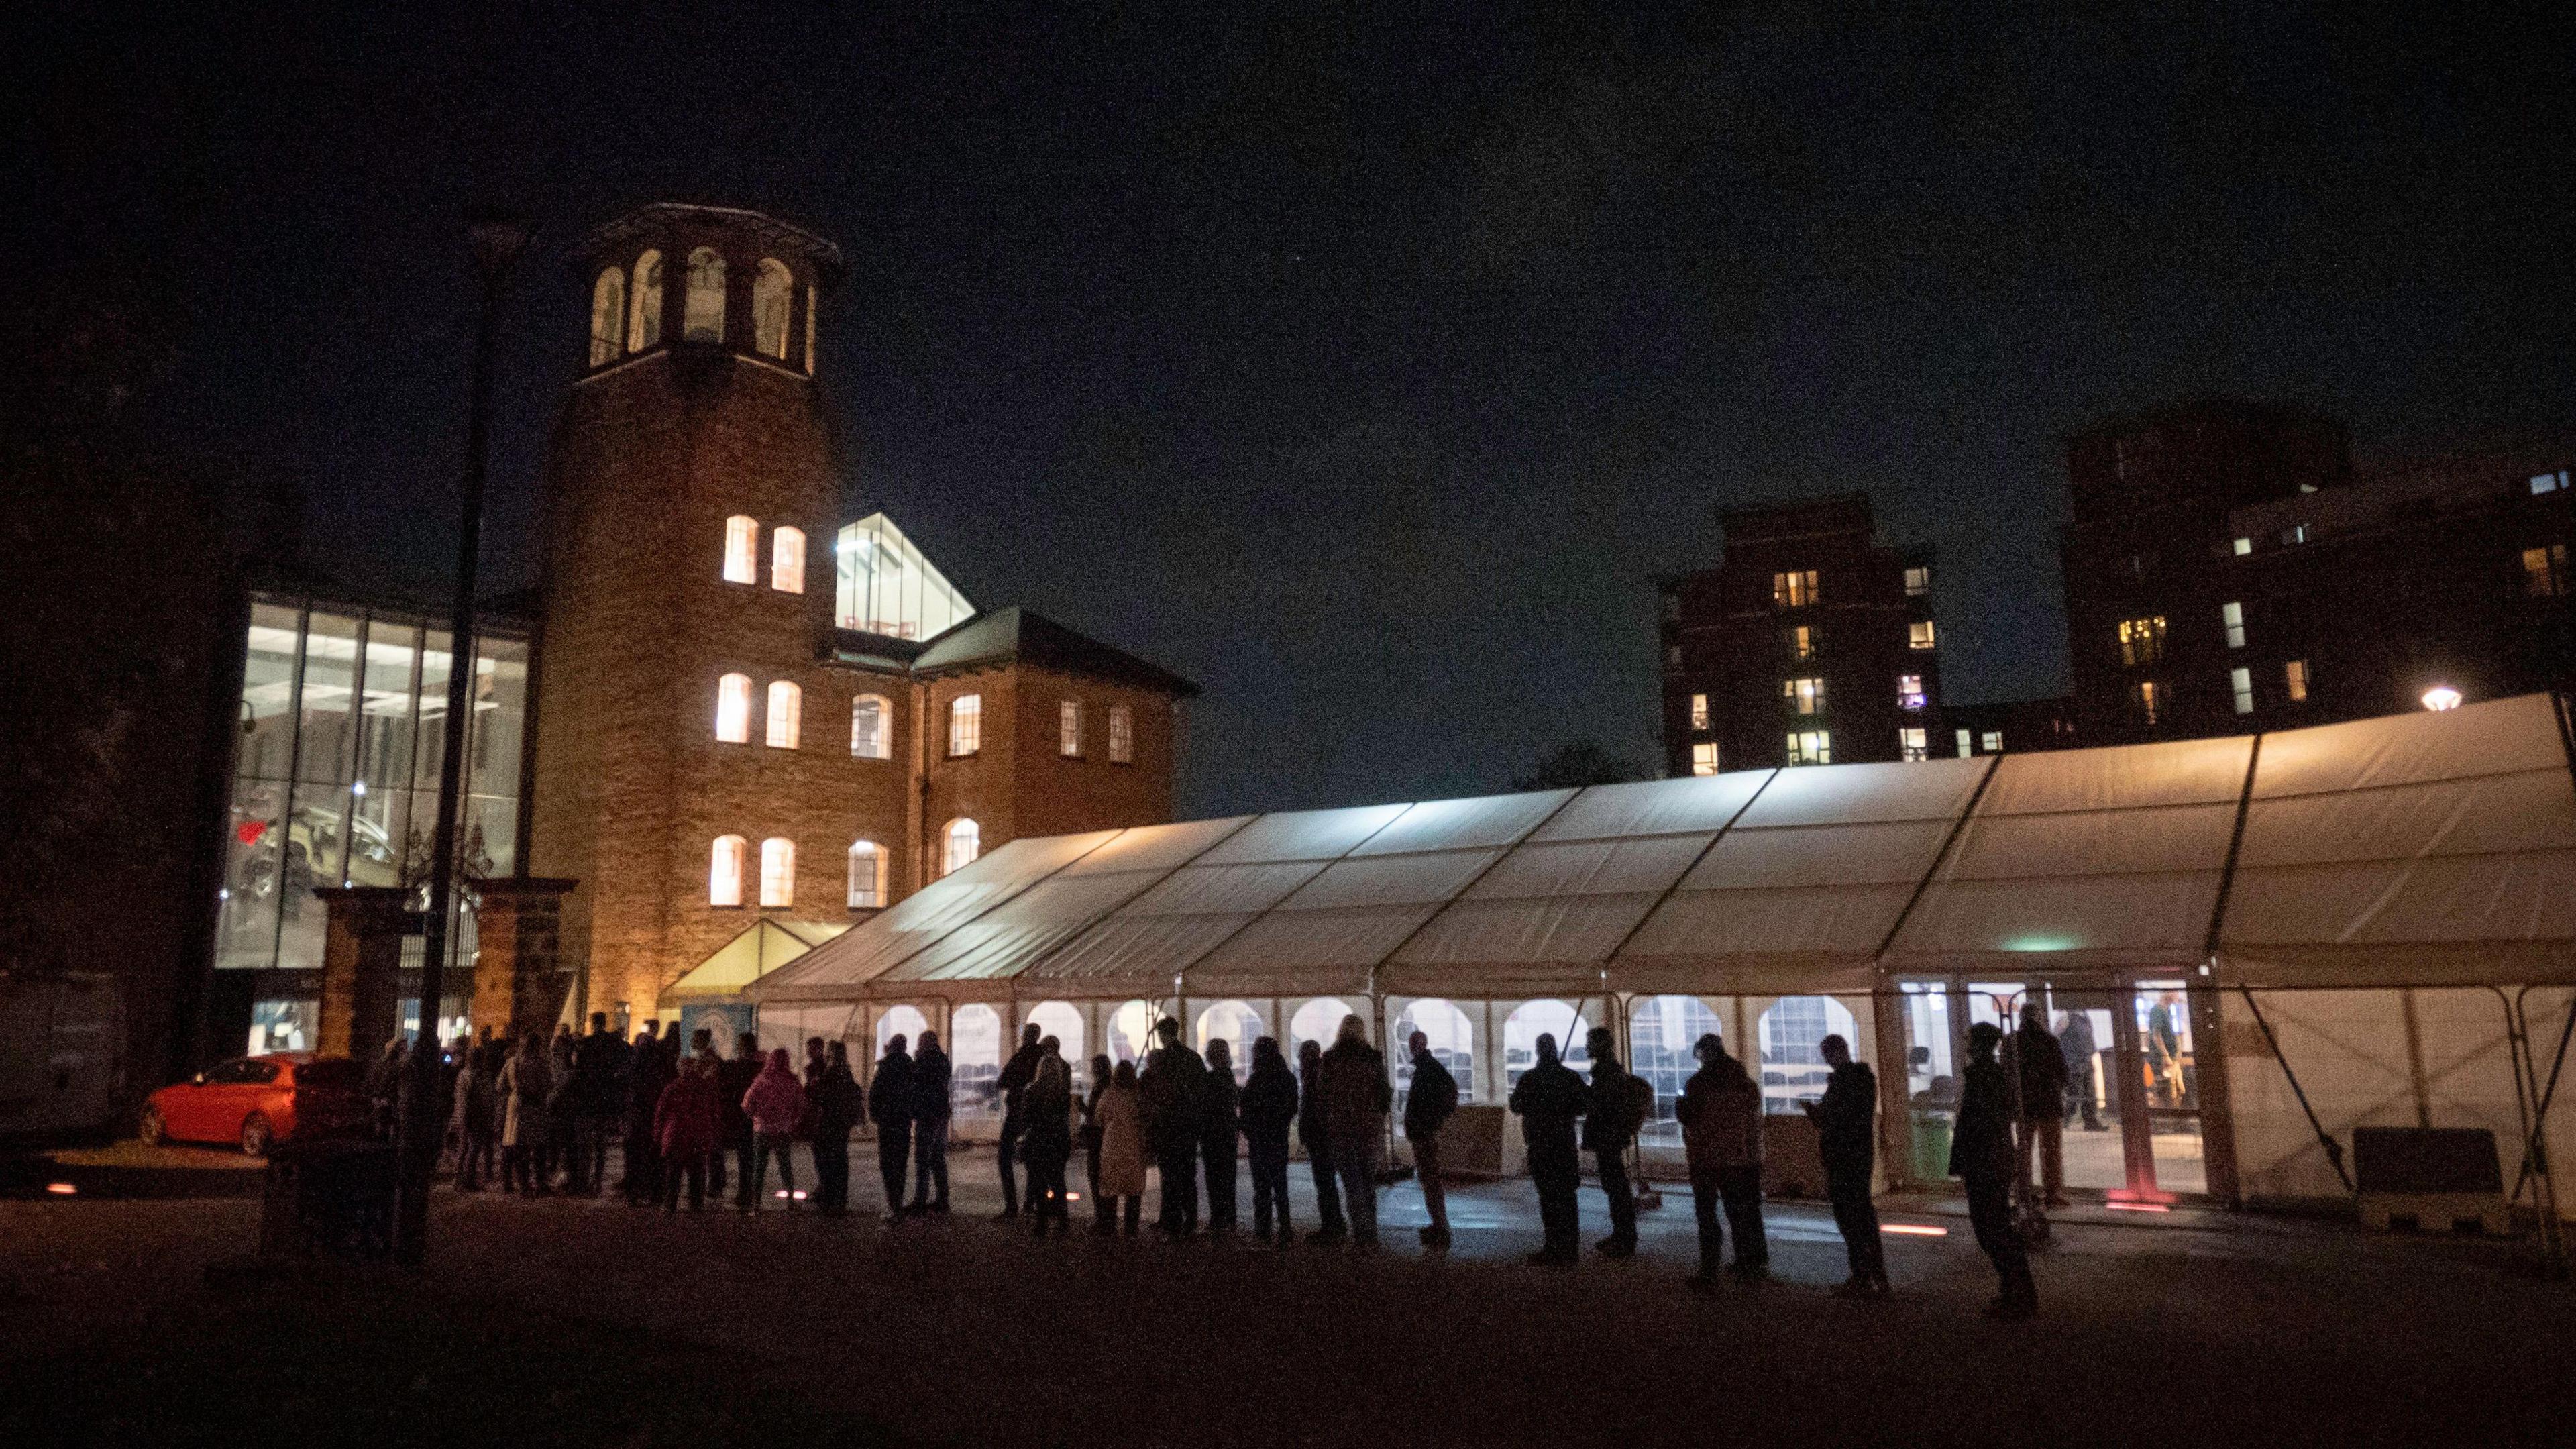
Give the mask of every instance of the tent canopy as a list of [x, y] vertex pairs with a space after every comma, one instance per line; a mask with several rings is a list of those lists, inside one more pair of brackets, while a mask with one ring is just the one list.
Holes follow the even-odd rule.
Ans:
[[1014, 841], [744, 989], [759, 1001], [1392, 995], [1487, 999], [1628, 992], [1717, 994], [1858, 991], [1896, 972], [2181, 970], [2218, 954], [2228, 978], [2263, 984], [2397, 985], [2576, 980], [2576, 793], [2553, 699], [2533, 697], [2267, 735], [1997, 757], [1771, 770], [1466, 799], [1281, 813]]

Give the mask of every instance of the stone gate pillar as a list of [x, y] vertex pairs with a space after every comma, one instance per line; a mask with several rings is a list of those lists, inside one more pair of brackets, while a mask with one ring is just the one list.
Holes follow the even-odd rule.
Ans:
[[403, 940], [422, 933], [422, 917], [412, 906], [416, 893], [408, 888], [349, 886], [314, 889], [327, 911], [317, 1046], [320, 1052], [372, 1061], [396, 1030], [401, 981]]
[[473, 882], [480, 901], [476, 917], [478, 953], [474, 969], [470, 1019], [478, 1037], [485, 1031], [511, 1042], [530, 1031], [550, 1036], [563, 1004], [565, 965], [561, 958], [559, 928], [562, 899], [577, 883], [571, 879], [501, 878]]

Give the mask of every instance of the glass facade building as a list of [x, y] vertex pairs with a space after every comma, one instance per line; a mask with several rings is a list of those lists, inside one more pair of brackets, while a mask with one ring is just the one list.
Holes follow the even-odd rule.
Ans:
[[909, 640], [928, 640], [973, 616], [975, 610], [930, 561], [882, 512], [843, 526], [836, 539], [836, 619], [839, 627]]

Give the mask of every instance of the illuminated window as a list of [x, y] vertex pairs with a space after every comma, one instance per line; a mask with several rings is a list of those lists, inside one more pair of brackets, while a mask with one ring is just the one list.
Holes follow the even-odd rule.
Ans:
[[1692, 744], [1692, 761], [1691, 772], [1693, 776], [1713, 776], [1719, 772], [1719, 747], [1715, 741], [1703, 741]]
[[1830, 731], [1792, 731], [1786, 736], [1788, 763], [1792, 765], [1822, 765], [1831, 763], [1831, 742]]
[[836, 615], [839, 626], [909, 640], [929, 639], [972, 616], [974, 608], [882, 512], [841, 527], [836, 540]]
[[746, 841], [744, 837], [737, 835], [716, 837], [712, 849], [709, 883], [709, 903], [714, 906], [740, 906], [742, 902], [742, 879]]
[[806, 304], [803, 333], [804, 370], [811, 376], [815, 368], [816, 336], [816, 312], [819, 298], [818, 289], [810, 284], [806, 290]]
[[1818, 646], [1817, 632], [1813, 625], [1795, 625], [1783, 630], [1783, 640], [1790, 658], [1796, 662], [1815, 658]]
[[739, 583], [755, 583], [758, 577], [757, 554], [758, 523], [752, 518], [743, 514], [727, 518], [723, 570], [724, 581]]
[[2536, 496], [2558, 491], [2566, 487], [2568, 482], [2568, 470], [2557, 470], [2532, 476], [2529, 481], [2531, 494]]
[[2252, 540], [2247, 537], [2235, 537], [2232, 543], [2232, 550], [2234, 554], [2239, 556], [2248, 555], [2252, 552]]
[[2561, 597], [2567, 593], [2567, 565], [2566, 546], [2562, 543], [2524, 550], [2521, 555], [2527, 595], [2531, 597]]
[[2004, 748], [2004, 733], [1999, 730], [1987, 730], [1980, 733], [1980, 747], [1983, 752], [1989, 754], [2001, 753]]
[[1921, 762], [1928, 759], [1928, 731], [1921, 727], [1904, 727], [1899, 730], [1901, 760], [1908, 762]]
[[853, 909], [880, 907], [885, 902], [887, 854], [874, 842], [862, 839], [853, 843], [848, 850], [847, 905]]
[[1910, 566], [1904, 569], [1904, 586], [1907, 597], [1921, 597], [1927, 595], [1931, 586], [1931, 570], [1929, 566]]
[[798, 594], [803, 593], [805, 588], [804, 535], [801, 530], [791, 527], [781, 526], [773, 530], [771, 586], [774, 590]]
[[1707, 730], [1710, 726], [1710, 716], [1709, 697], [1704, 693], [1693, 693], [1689, 698], [1689, 712], [1690, 728], [1694, 730]]
[[951, 704], [947, 753], [952, 758], [974, 755], [980, 751], [981, 729], [981, 701], [979, 693], [958, 696]]
[[1936, 634], [1934, 622], [1927, 620], [1909, 621], [1908, 628], [1908, 647], [1917, 650], [1929, 650], [1936, 647]]
[[889, 704], [883, 697], [872, 695], [862, 695], [853, 700], [850, 750], [854, 758], [885, 760], [890, 757], [890, 743], [888, 726]]
[[949, 823], [943, 830], [943, 875], [957, 871], [972, 863], [980, 854], [980, 827], [973, 819], [958, 819]]
[[2255, 709], [2255, 701], [2251, 670], [2239, 667], [2231, 669], [2229, 675], [2234, 711], [2240, 715], [2250, 714]]
[[634, 265], [632, 285], [629, 294], [629, 315], [627, 333], [627, 351], [635, 352], [658, 345], [661, 339], [663, 278], [663, 260], [658, 250], [647, 250], [640, 255]]
[[771, 837], [761, 843], [761, 868], [760, 905], [766, 908], [792, 907], [794, 902], [795, 848], [791, 840], [781, 837]]
[[1111, 763], [1128, 764], [1133, 762], [1133, 740], [1132, 711], [1126, 704], [1112, 705], [1108, 715], [1108, 753]]
[[2138, 666], [2156, 663], [2162, 658], [2166, 624], [2162, 615], [2121, 620], [2116, 629], [2122, 666]]
[[593, 368], [615, 360], [622, 354], [622, 344], [627, 329], [626, 308], [626, 278], [622, 268], [611, 267], [602, 271], [595, 282], [589, 346], [589, 363]]
[[2222, 619], [2227, 645], [2231, 649], [2245, 648], [2246, 638], [2243, 608], [2241, 602], [2227, 602], [2222, 609]]
[[1897, 695], [1900, 708], [1908, 710], [1919, 710], [1926, 707], [1927, 701], [1921, 675], [1917, 674], [1899, 675]]
[[725, 321], [726, 264], [713, 249], [701, 247], [693, 251], [688, 258], [684, 312], [684, 339], [688, 341], [719, 342], [723, 340]]
[[1817, 572], [1813, 569], [1774, 573], [1774, 607], [1789, 608], [1810, 606], [1817, 602]]
[[2142, 723], [2151, 726], [2157, 724], [2162, 700], [2160, 688], [2155, 681], [2141, 680], [2133, 683], [2130, 688], [2132, 704]]
[[1060, 700], [1059, 713], [1059, 745], [1060, 755], [1067, 758], [1080, 758], [1084, 751], [1082, 706], [1078, 700]]
[[753, 286], [753, 316], [755, 351], [782, 361], [787, 357], [790, 314], [793, 286], [788, 268], [775, 258], [764, 258], [759, 265]]
[[1825, 708], [1826, 680], [1815, 677], [1784, 679], [1782, 689], [1783, 699], [1791, 713], [1802, 715], [1815, 715]]
[[2309, 675], [2308, 666], [2304, 660], [2291, 660], [2284, 663], [2285, 690], [2289, 699], [2294, 702], [2302, 702], [2308, 697]]
[[798, 747], [801, 722], [801, 688], [791, 681], [775, 681], [768, 686], [767, 700], [766, 745], [776, 748], [793, 749]]
[[1956, 755], [1960, 758], [1968, 758], [1974, 753], [1972, 731], [1966, 728], [1958, 728], [1955, 732], [1955, 741]]
[[751, 703], [751, 682], [748, 676], [740, 673], [728, 673], [720, 678], [714, 731], [719, 742], [744, 743], [748, 741], [748, 722]]

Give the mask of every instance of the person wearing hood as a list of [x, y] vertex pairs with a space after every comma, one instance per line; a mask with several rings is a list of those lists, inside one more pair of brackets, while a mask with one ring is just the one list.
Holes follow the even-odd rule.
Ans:
[[1334, 1167], [1342, 1192], [1354, 1247], [1364, 1251], [1377, 1247], [1376, 1190], [1392, 1096], [1382, 1053], [1368, 1043], [1363, 1024], [1356, 1015], [1344, 1016], [1333, 1047], [1322, 1054], [1319, 1076]]
[[1253, 1234], [1263, 1242], [1272, 1241], [1274, 1215], [1281, 1246], [1295, 1242], [1290, 1222], [1287, 1173], [1290, 1127], [1298, 1115], [1298, 1085], [1273, 1037], [1262, 1036], [1253, 1043], [1251, 1072], [1240, 1096], [1238, 1114], [1249, 1155], [1253, 1189]]
[[2013, 1132], [2013, 1083], [1996, 1057], [2004, 1033], [1993, 1023], [1978, 1022], [1968, 1032], [1969, 1057], [1961, 1099], [1954, 1122], [1949, 1172], [1963, 1181], [1975, 1238], [1998, 1272], [2001, 1293], [1986, 1309], [1989, 1316], [2018, 1319], [2037, 1313], [2035, 1285], [2014, 1217], [2013, 1184], [2018, 1173]]
[[1588, 1089], [1582, 1078], [1560, 1061], [1555, 1036], [1542, 1032], [1535, 1041], [1535, 1063], [1521, 1074], [1509, 1097], [1509, 1109], [1521, 1117], [1530, 1174], [1539, 1199], [1544, 1246], [1528, 1260], [1542, 1266], [1571, 1266], [1578, 1262], [1580, 1166], [1577, 1125], [1587, 1106]]
[[542, 1193], [547, 1186], [538, 1150], [545, 1139], [546, 1105], [552, 1093], [552, 1072], [543, 1036], [531, 1031], [525, 1035], [519, 1050], [502, 1066], [497, 1085], [502, 1114], [501, 1141], [503, 1191], [525, 1194]]
[[662, 1201], [665, 1212], [676, 1212], [684, 1180], [687, 1186], [690, 1210], [699, 1211], [705, 1203], [709, 1162], [718, 1151], [722, 1116], [714, 1061], [694, 1058], [683, 1064], [674, 1079], [664, 1088], [655, 1108], [654, 1129], [662, 1165]]
[[852, 1073], [845, 1044], [837, 1040], [830, 1042], [820, 1062], [810, 1069], [806, 1090], [819, 1208], [827, 1216], [840, 1217], [847, 1209], [849, 1181], [849, 1137], [864, 1111], [864, 1097]]
[[1060, 1236], [1070, 1232], [1067, 1168], [1072, 1150], [1072, 1085], [1069, 1064], [1062, 1058], [1059, 1038], [1042, 1036], [1021, 1103], [1022, 1155], [1028, 1171], [1028, 1209], [1034, 1221], [1034, 1236], [1044, 1237], [1051, 1222]]
[[1310, 1243], [1336, 1243], [1347, 1237], [1347, 1228], [1339, 1197], [1324, 1102], [1320, 1088], [1322, 1048], [1318, 1041], [1308, 1040], [1299, 1044], [1299, 1078], [1301, 1085], [1297, 1123], [1299, 1138], [1308, 1157], [1321, 1225], [1307, 1238]]
[[1726, 1231], [1719, 1219], [1720, 1207], [1736, 1235], [1736, 1274], [1749, 1278], [1767, 1271], [1767, 1239], [1760, 1202], [1762, 1111], [1761, 1093], [1740, 1060], [1728, 1053], [1717, 1033], [1706, 1033], [1694, 1044], [1694, 1054], [1703, 1065], [1685, 1083], [1675, 1111], [1683, 1132], [1699, 1241], [1699, 1265], [1690, 1281], [1701, 1288], [1715, 1284], [1720, 1269]]
[[914, 1198], [908, 1211], [921, 1214], [947, 1214], [950, 1209], [950, 1189], [946, 1151], [952, 1111], [952, 1066], [934, 1031], [922, 1031], [913, 1059], [912, 1084], [915, 1179]]
[[1221, 1037], [1209, 1042], [1197, 1116], [1207, 1195], [1207, 1226], [1212, 1237], [1230, 1234], [1237, 1225], [1236, 1193], [1238, 1153], [1237, 1149], [1239, 1088], [1234, 1075], [1230, 1043]]
[[884, 1052], [874, 1069], [867, 1096], [869, 1116], [877, 1131], [877, 1146], [887, 1221], [893, 1222], [905, 1217], [905, 1190], [913, 1121], [913, 1064], [905, 1034], [897, 1033], [889, 1038]]
[[1410, 1034], [1411, 1074], [1404, 1114], [1405, 1133], [1410, 1146], [1429, 1224], [1419, 1232], [1420, 1241], [1427, 1247], [1446, 1248], [1451, 1240], [1441, 1172], [1440, 1132], [1458, 1105], [1458, 1091], [1455, 1078], [1429, 1050], [1427, 1034], [1418, 1030]]
[[[1034, 1077], [1041, 1054], [1041, 1028], [1034, 1023], [1025, 1024], [1021, 1044], [1001, 1070], [995, 1084], [1002, 1102], [1003, 1116], [996, 1151], [1003, 1201], [1000, 1219], [1009, 1220], [1019, 1216], [1020, 1188], [1016, 1167], [1019, 1138], [1025, 1129], [1024, 1096]], [[1033, 1198], [1036, 1188], [1032, 1183], [1030, 1191]]]
[[764, 1187], [769, 1162], [777, 1161], [781, 1190], [794, 1198], [793, 1145], [806, 1108], [806, 1096], [793, 1068], [788, 1050], [782, 1046], [770, 1052], [763, 1068], [744, 1093], [741, 1106], [752, 1127], [755, 1153], [749, 1172], [745, 1211], [758, 1212], [764, 1205]]

